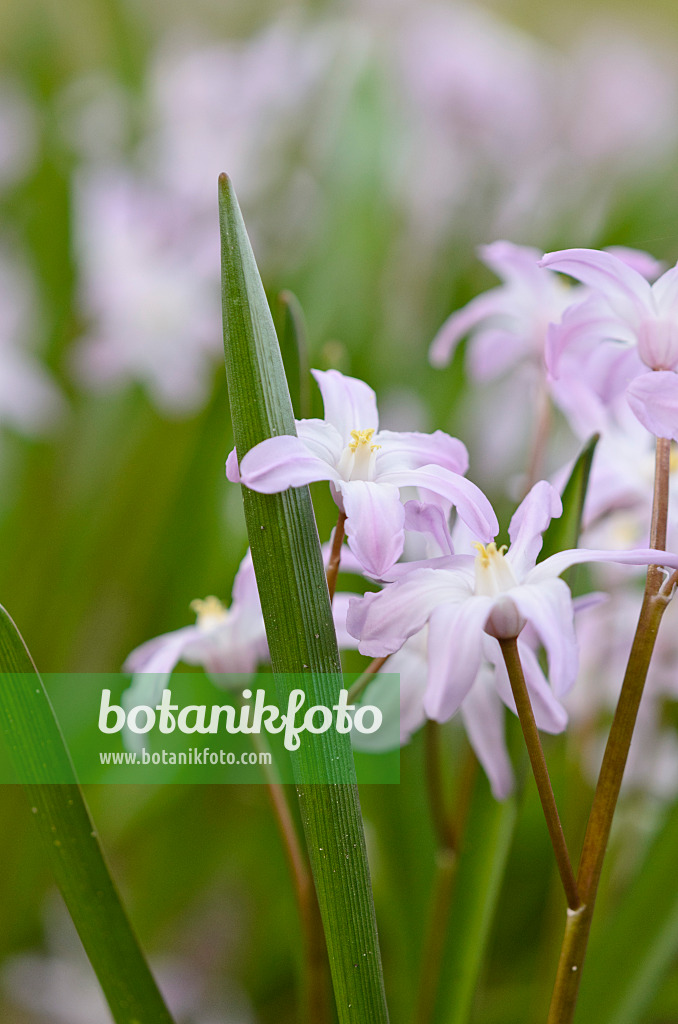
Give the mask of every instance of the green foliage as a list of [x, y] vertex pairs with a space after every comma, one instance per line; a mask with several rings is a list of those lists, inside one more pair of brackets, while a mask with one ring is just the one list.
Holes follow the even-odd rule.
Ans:
[[[116, 1024], [172, 1024], [172, 1019], [157, 988], [131, 927], [104, 859], [97, 835], [73, 770], [57, 721], [37, 670], [13, 621], [4, 609], [0, 607], [0, 669], [3, 673], [3, 687], [0, 696], [0, 726], [18, 776], [27, 781], [25, 788], [49, 864], [108, 1002]], [[49, 784], [49, 778], [70, 776], [73, 781], [64, 785]]]
[[[308, 738], [292, 758], [308, 850], [325, 932], [339, 1020], [377, 1024], [388, 1020], [366, 849], [349, 737], [333, 730]], [[307, 486], [265, 496], [243, 488], [245, 515], [274, 672], [296, 674], [310, 704], [335, 705], [343, 681], [317, 529]], [[272, 436], [295, 433], [293, 412], [274, 326], [236, 197], [225, 174], [219, 183], [222, 254], [223, 309], [226, 365], [236, 450], [241, 459], [254, 445]]]

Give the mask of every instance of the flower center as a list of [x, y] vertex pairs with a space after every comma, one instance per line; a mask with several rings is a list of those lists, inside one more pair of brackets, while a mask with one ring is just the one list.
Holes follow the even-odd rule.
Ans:
[[228, 610], [216, 596], [208, 596], [205, 600], [197, 599], [192, 601], [190, 607], [196, 613], [197, 619], [196, 624], [199, 629], [207, 631], [226, 620], [230, 614]]
[[375, 476], [376, 451], [382, 446], [370, 443], [376, 431], [372, 428], [365, 430], [352, 430], [350, 434], [351, 440], [344, 450], [342, 454], [338, 469], [345, 480], [373, 480]]
[[485, 596], [496, 596], [518, 585], [510, 565], [506, 560], [505, 553], [507, 549], [505, 545], [498, 549], [494, 541], [486, 545], [477, 542], [473, 545], [477, 550], [475, 561], [475, 594]]

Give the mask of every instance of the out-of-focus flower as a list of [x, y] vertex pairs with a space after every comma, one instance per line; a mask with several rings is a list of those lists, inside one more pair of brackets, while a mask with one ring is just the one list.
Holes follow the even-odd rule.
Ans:
[[29, 350], [29, 343], [37, 325], [34, 310], [36, 303], [32, 281], [27, 271], [4, 251], [0, 251], [0, 422], [29, 435], [40, 434], [52, 427], [64, 411], [65, 405], [63, 398], [46, 370]]
[[[618, 587], [609, 600], [588, 610], [579, 617], [577, 631], [580, 648], [581, 678], [565, 700], [573, 724], [573, 741], [577, 744], [586, 774], [594, 784], [598, 776], [609, 725], [609, 717], [616, 705], [638, 617], [641, 596], [636, 588]], [[626, 791], [639, 790], [664, 800], [674, 798], [678, 792], [678, 737], [666, 710], [675, 710], [678, 697], [678, 634], [670, 623], [676, 611], [670, 606], [660, 627], [631, 745], [623, 783]]]
[[139, 677], [140, 685], [145, 686], [143, 676], [158, 676], [156, 683], [161, 691], [178, 661], [201, 666], [209, 673], [251, 675], [259, 663], [268, 658], [268, 649], [260, 603], [251, 556], [248, 551], [239, 568], [234, 581], [231, 606], [227, 609], [216, 597], [195, 601], [192, 606], [197, 616], [197, 623], [157, 637], [136, 648], [127, 658], [123, 668]]
[[566, 308], [582, 298], [581, 290], [570, 287], [555, 274], [543, 270], [538, 264], [541, 254], [538, 250], [504, 241], [499, 241], [479, 248], [480, 257], [504, 282], [501, 286], [482, 293], [447, 319], [434, 339], [430, 351], [431, 363], [441, 367], [449, 361], [458, 343], [469, 333], [473, 334], [469, 352], [470, 371], [478, 379], [488, 379], [501, 373], [517, 362], [526, 358], [542, 367], [548, 325], [559, 321]]
[[461, 475], [467, 468], [467, 453], [462, 443], [439, 430], [432, 434], [379, 431], [375, 392], [365, 383], [332, 370], [325, 371], [312, 371], [323, 395], [325, 420], [297, 420], [298, 436], [281, 436], [267, 439], [249, 451], [238, 464], [235, 451], [227, 461], [227, 478], [264, 493], [273, 493], [319, 480], [330, 480], [334, 499], [346, 515], [346, 532], [350, 548], [369, 574], [382, 578], [403, 552], [405, 515], [399, 488], [417, 487], [456, 507], [460, 517], [469, 523], [479, 537], [488, 540], [498, 529], [494, 512], [482, 492]]
[[[546, 254], [540, 265], [575, 277], [596, 292], [579, 310], [577, 320], [567, 331], [558, 334], [551, 353], [552, 367], [557, 367], [563, 353], [568, 348], [597, 335], [600, 341], [612, 341], [635, 347], [638, 357], [647, 370], [640, 369], [632, 378], [627, 376], [626, 397], [635, 415], [648, 430], [657, 436], [678, 440], [678, 290], [678, 267], [669, 268], [652, 286], [642, 275], [612, 254], [590, 249], [569, 249]], [[609, 352], [609, 359], [616, 369], [619, 359], [617, 353]], [[587, 378], [582, 377], [583, 386], [587, 387]]]
[[557, 577], [568, 567], [583, 562], [618, 562], [622, 564], [656, 564], [678, 567], [678, 556], [650, 549], [625, 551], [565, 550], [535, 564], [542, 545], [542, 534], [553, 516], [561, 515], [562, 507], [558, 494], [552, 486], [543, 480], [536, 484], [515, 513], [508, 528], [511, 545], [506, 552], [493, 544], [476, 544], [477, 556], [456, 554], [404, 569], [395, 582], [381, 592], [352, 601], [346, 628], [360, 640], [359, 651], [378, 658], [398, 651], [407, 639], [429, 624], [429, 683], [423, 704], [429, 717], [444, 720], [455, 712], [474, 684], [489, 643], [497, 651], [493, 639], [517, 637], [528, 622], [546, 650], [553, 697], [529, 648], [522, 652], [526, 679], [533, 701], [550, 706], [573, 685], [577, 671], [577, 649], [574, 631], [572, 598], [565, 582]]
[[155, 401], [169, 413], [187, 413], [199, 407], [209, 392], [213, 368], [221, 346], [217, 260], [207, 260], [203, 245], [196, 241], [188, 215], [176, 199], [151, 188], [125, 172], [107, 170], [83, 177], [76, 183], [77, 233], [81, 271], [81, 306], [92, 325], [75, 352], [75, 368], [81, 380], [99, 387], [133, 379], [146, 385]]

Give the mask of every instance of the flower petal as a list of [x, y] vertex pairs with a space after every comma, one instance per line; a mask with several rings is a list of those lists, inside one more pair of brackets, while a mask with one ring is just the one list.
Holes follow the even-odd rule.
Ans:
[[297, 435], [304, 443], [312, 454], [333, 466], [337, 465], [341, 457], [345, 445], [336, 428], [324, 420], [315, 419], [296, 420]]
[[400, 471], [392, 471], [379, 477], [380, 482], [389, 483], [399, 487], [416, 486], [432, 492], [449, 501], [456, 506], [458, 514], [480, 541], [487, 542], [493, 539], [499, 531], [498, 521], [489, 501], [478, 487], [464, 477], [437, 466], [430, 465], [415, 469]]
[[467, 471], [469, 461], [466, 446], [459, 440], [440, 430], [430, 434], [415, 432], [394, 432], [383, 429], [373, 441], [381, 447], [376, 456], [377, 476], [387, 472], [418, 468], [433, 464], [441, 466], [455, 473], [463, 474]]
[[674, 317], [678, 311], [678, 264], [664, 273], [655, 283], [652, 287], [652, 294], [657, 306], [659, 315], [665, 317]]
[[265, 440], [251, 449], [240, 462], [240, 482], [251, 489], [266, 494], [275, 493], [320, 480], [338, 481], [339, 477], [335, 469], [309, 450], [301, 438], [291, 435], [283, 435]]
[[310, 370], [320, 389], [322, 395], [325, 415], [324, 419], [337, 430], [344, 444], [348, 443], [352, 430], [378, 430], [378, 416], [375, 392], [364, 381], [345, 375], [334, 369], [323, 371], [314, 369]]
[[514, 776], [506, 745], [504, 730], [504, 717], [502, 705], [495, 692], [493, 684], [494, 670], [490, 665], [485, 664], [481, 668], [471, 689], [460, 707], [460, 711], [470, 743], [488, 778], [495, 799], [502, 801], [510, 795], [514, 786]]
[[546, 254], [540, 262], [541, 266], [567, 274], [602, 293], [615, 313], [627, 322], [637, 325], [642, 317], [652, 309], [651, 289], [649, 283], [626, 263], [608, 252], [581, 248], [574, 248]]
[[574, 627], [574, 617], [570, 590], [563, 580], [554, 578], [535, 584], [527, 584], [512, 589], [508, 593], [521, 613], [533, 626], [547, 653], [551, 686], [558, 697], [563, 696], [575, 681], [578, 668], [578, 652]]
[[517, 579], [522, 580], [526, 574], [535, 564], [543, 543], [542, 535], [549, 525], [552, 519], [560, 517], [563, 510], [560, 496], [554, 487], [543, 479], [535, 484], [514, 513], [509, 526], [510, 547], [506, 557], [510, 564]]
[[193, 625], [163, 634], [142, 644], [130, 653], [123, 666], [123, 671], [137, 674], [141, 673], [146, 674], [169, 675], [181, 659], [184, 648], [193, 640], [200, 636], [201, 632], [197, 626]]
[[542, 585], [549, 578], [558, 576], [567, 569], [576, 564], [600, 562], [629, 565], [657, 565], [678, 570], [678, 554], [649, 548], [647, 549], [631, 549], [627, 551], [588, 549], [569, 549], [555, 554], [545, 559], [529, 572], [526, 583]]
[[374, 657], [381, 657], [398, 651], [405, 641], [424, 627], [434, 609], [442, 603], [450, 604], [464, 602], [472, 596], [472, 589], [468, 581], [452, 572], [441, 571], [433, 568], [413, 569], [405, 576], [379, 593], [367, 593], [361, 598], [356, 597], [350, 602], [347, 620], [347, 628], [350, 634], [360, 639], [359, 648], [361, 653]]
[[349, 547], [370, 575], [380, 578], [393, 566], [402, 553], [404, 542], [404, 525], [405, 515], [397, 487], [379, 482], [367, 481], [341, 481], [337, 486], [342, 496], [344, 509], [347, 517], [345, 526]]
[[472, 687], [481, 664], [483, 649], [483, 629], [492, 605], [492, 598], [472, 596], [462, 604], [438, 606], [431, 615], [429, 625], [428, 656], [429, 664], [429, 680], [424, 700], [424, 706], [427, 716], [443, 723], [454, 715]]
[[425, 534], [432, 538], [439, 551], [440, 555], [445, 556], [455, 554], [446, 517], [441, 509], [435, 505], [413, 500], [405, 502], [405, 530]]
[[678, 441], [678, 374], [668, 371], [650, 371], [635, 378], [627, 387], [626, 394], [628, 403], [637, 418], [648, 431], [658, 437], [667, 438]]
[[461, 309], [453, 313], [443, 324], [434, 338], [429, 351], [429, 360], [434, 367], [443, 367], [448, 363], [457, 344], [475, 327], [489, 318], [501, 318], [506, 309], [506, 295], [504, 287], [498, 287], [477, 296]]

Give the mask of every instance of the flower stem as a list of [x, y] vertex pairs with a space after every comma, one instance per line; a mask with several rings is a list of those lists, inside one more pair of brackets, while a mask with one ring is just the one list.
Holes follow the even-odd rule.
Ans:
[[338, 515], [337, 522], [334, 534], [327, 570], [327, 580], [330, 598], [332, 602], [335, 592], [341, 557], [341, 549], [344, 537], [345, 531], [346, 514], [341, 510]]
[[568, 905], [569, 910], [575, 911], [580, 908], [581, 903], [549, 775], [524, 676], [516, 638], [499, 640], [506, 665], [513, 694], [535, 779]]
[[552, 415], [550, 397], [546, 386], [542, 383], [537, 398], [537, 410], [534, 431], [534, 441], [526, 474], [525, 494], [529, 492], [535, 483], [540, 479], [544, 458], [551, 429]]
[[346, 703], [350, 704], [354, 703], [361, 695], [371, 681], [373, 676], [379, 671], [388, 660], [390, 655], [374, 659], [352, 685], [349, 690]]
[[[671, 588], [665, 593], [662, 570], [656, 566], [649, 566], [644, 597], [618, 703], [608, 739], [584, 840], [578, 876], [578, 888], [584, 905], [580, 913], [568, 917], [547, 1024], [569, 1024], [573, 1019], [598, 886], [637, 715], [661, 619], [670, 600]], [[651, 530], [651, 546], [665, 550], [667, 529], [670, 441], [658, 437], [656, 445], [655, 480]]]

